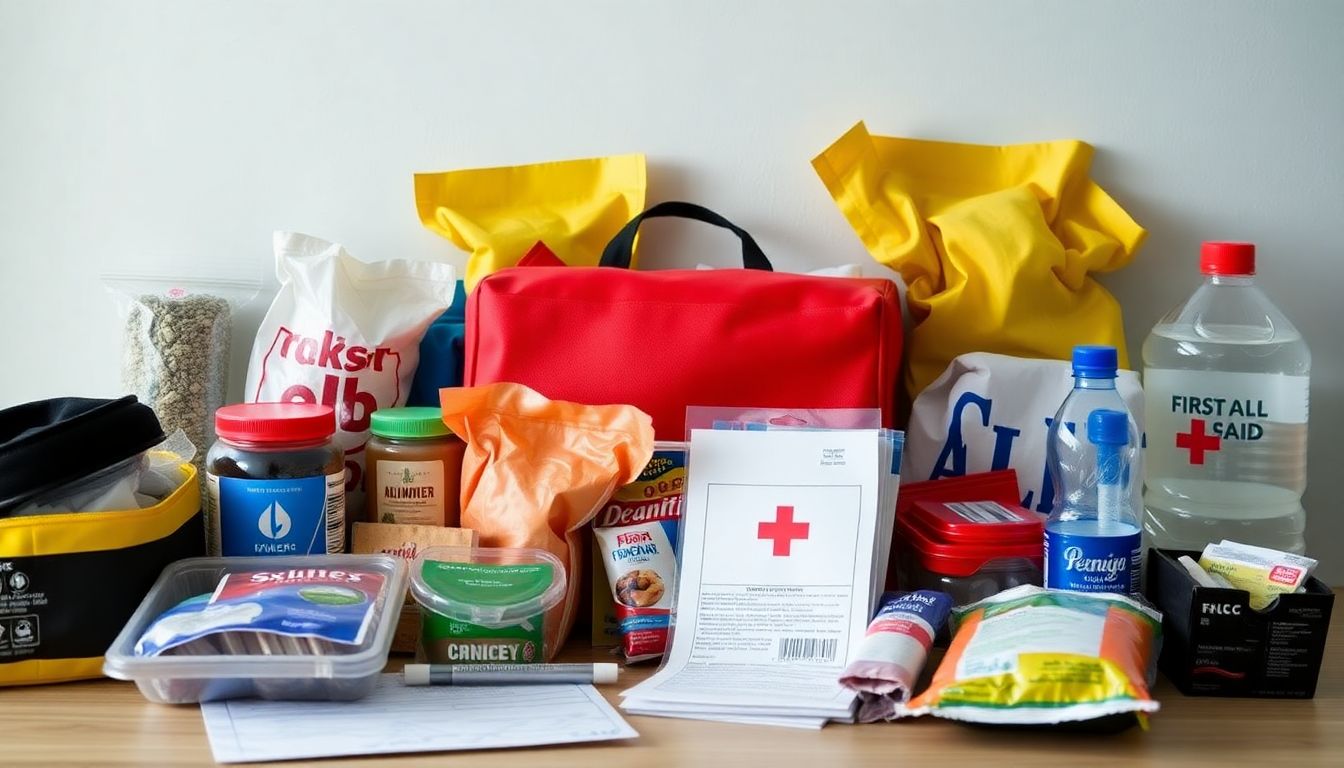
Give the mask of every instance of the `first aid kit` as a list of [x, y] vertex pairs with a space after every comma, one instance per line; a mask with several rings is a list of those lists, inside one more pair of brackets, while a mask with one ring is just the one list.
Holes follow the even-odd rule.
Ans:
[[[631, 220], [607, 245], [598, 268], [522, 266], [497, 272], [482, 280], [468, 299], [465, 383], [470, 386], [496, 382], [524, 383], [550, 398], [590, 404], [628, 403], [651, 415], [658, 440], [684, 440], [686, 407], [696, 405], [790, 408], [821, 407], [881, 408], [886, 426], [892, 425], [902, 340], [900, 309], [895, 284], [888, 280], [776, 273], [753, 237], [720, 215], [692, 203], [666, 202], [653, 207]], [[635, 237], [644, 220], [668, 216], [693, 219], [730, 230], [741, 240], [744, 269], [636, 271], [631, 269]]]

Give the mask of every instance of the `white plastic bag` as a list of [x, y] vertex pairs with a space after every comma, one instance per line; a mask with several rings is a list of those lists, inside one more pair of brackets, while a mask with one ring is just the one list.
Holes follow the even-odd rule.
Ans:
[[360, 262], [339, 245], [307, 235], [277, 232], [274, 237], [277, 274], [281, 287], [259, 328], [249, 361], [245, 398], [247, 402], [299, 402], [328, 404], [335, 410], [337, 421], [336, 441], [346, 454], [347, 515], [360, 515], [364, 508], [363, 448], [369, 434], [370, 415], [376, 410], [404, 405], [419, 358], [419, 342], [429, 324], [451, 304], [456, 276], [451, 264], [397, 259], [373, 263]]
[[[1046, 513], [1052, 510], [1055, 492], [1046, 472], [1045, 457], [1048, 425], [1073, 386], [1071, 362], [1031, 359], [988, 353], [970, 353], [956, 357], [944, 372], [916, 398], [907, 430], [902, 479], [911, 482], [1011, 468], [1016, 470], [1023, 507]], [[1143, 433], [1143, 394], [1136, 372], [1120, 369], [1116, 387]]]

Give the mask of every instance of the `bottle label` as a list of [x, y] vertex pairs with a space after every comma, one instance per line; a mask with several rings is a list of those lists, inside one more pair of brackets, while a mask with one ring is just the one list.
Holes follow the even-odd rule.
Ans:
[[445, 521], [444, 477], [445, 473], [443, 460], [413, 461], [378, 460], [376, 464], [374, 492], [377, 498], [378, 522], [385, 523], [443, 526]]
[[1104, 592], [1138, 596], [1141, 555], [1141, 533], [1106, 536], [1067, 534], [1047, 530], [1045, 536], [1045, 587], [1083, 592]]
[[207, 475], [208, 504], [212, 512], [213, 524], [218, 527], [219, 552], [223, 556], [297, 555], [338, 553], [344, 550], [345, 511], [344, 472], [301, 478], [258, 480]]
[[1283, 452], [1292, 455], [1305, 450], [1309, 377], [1278, 374], [1150, 369], [1144, 374], [1147, 462], [1158, 474], [1180, 468], [1182, 477], [1226, 476], [1220, 469], [1232, 470], [1261, 451]]

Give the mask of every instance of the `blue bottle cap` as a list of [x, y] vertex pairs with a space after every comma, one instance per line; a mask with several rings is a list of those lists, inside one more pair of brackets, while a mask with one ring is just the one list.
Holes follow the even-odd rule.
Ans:
[[1090, 378], [1115, 378], [1118, 365], [1118, 353], [1115, 347], [1100, 345], [1079, 345], [1074, 347], [1072, 355], [1073, 376], [1077, 377]]
[[1106, 409], [1097, 409], [1090, 412], [1087, 423], [1087, 434], [1090, 442], [1097, 445], [1104, 445], [1123, 446], [1129, 443], [1128, 416], [1125, 412]]

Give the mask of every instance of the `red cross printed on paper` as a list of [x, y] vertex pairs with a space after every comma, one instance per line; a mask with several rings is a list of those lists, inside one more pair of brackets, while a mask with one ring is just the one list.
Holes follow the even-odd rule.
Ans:
[[1203, 465], [1205, 461], [1205, 452], [1215, 452], [1220, 450], [1221, 439], [1217, 434], [1209, 435], [1204, 432], [1205, 421], [1201, 419], [1192, 419], [1189, 433], [1176, 433], [1176, 447], [1189, 450], [1189, 460], [1191, 465]]
[[773, 541], [773, 556], [789, 556], [791, 552], [791, 542], [796, 539], [803, 540], [808, 539], [810, 524], [805, 522], [793, 522], [794, 508], [791, 506], [778, 506], [776, 512], [776, 518], [774, 522], [762, 522], [758, 524], [758, 539]]

